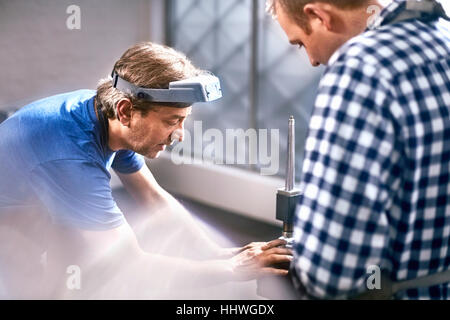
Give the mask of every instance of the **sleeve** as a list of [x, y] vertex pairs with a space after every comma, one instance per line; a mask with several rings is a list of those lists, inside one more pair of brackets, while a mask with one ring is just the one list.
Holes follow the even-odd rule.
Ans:
[[139, 171], [143, 166], [145, 162], [143, 156], [139, 155], [132, 151], [128, 150], [119, 150], [116, 154], [115, 158], [112, 164], [113, 169], [120, 173], [126, 174], [130, 174]]
[[344, 64], [336, 64], [328, 68], [319, 86], [318, 94], [307, 138], [300, 186], [303, 192], [296, 210], [294, 236], [295, 240], [293, 269], [297, 278], [308, 295], [315, 298], [347, 298], [366, 290], [367, 278], [373, 273], [368, 273], [371, 266], [379, 266], [381, 270], [389, 263], [386, 258], [389, 235], [388, 219], [386, 214], [393, 197], [392, 190], [398, 189], [400, 169], [396, 159], [400, 158], [395, 146], [395, 126], [390, 113], [394, 109], [398, 109], [386, 85], [378, 75], [375, 67], [355, 61], [349, 61]]
[[54, 223], [70, 227], [86, 230], [107, 230], [120, 226], [125, 220], [123, 215], [113, 199], [110, 184], [110, 177], [109, 172], [99, 164], [93, 161], [81, 160], [57, 160], [44, 163], [34, 168], [30, 175], [30, 183], [39, 199], [48, 210]]

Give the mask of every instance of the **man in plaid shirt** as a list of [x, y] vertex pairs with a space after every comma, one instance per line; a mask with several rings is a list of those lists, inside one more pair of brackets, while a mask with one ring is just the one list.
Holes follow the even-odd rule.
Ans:
[[[378, 267], [393, 283], [438, 273], [449, 269], [450, 257], [450, 25], [437, 14], [445, 15], [441, 6], [432, 12], [425, 12], [413, 17], [406, 2], [397, 0], [385, 8], [377, 18], [373, 16], [374, 5], [379, 5], [378, 1], [362, 0], [353, 1], [309, 0], [274, 0], [269, 2], [269, 9], [276, 17], [292, 44], [305, 48], [313, 66], [323, 64], [327, 66], [320, 84], [307, 140], [301, 182], [302, 196], [296, 211], [293, 273], [304, 296], [315, 298], [352, 298], [371, 288], [367, 286], [372, 272]], [[398, 299], [449, 299], [450, 285], [447, 279], [440, 284], [400, 290], [392, 296]]]

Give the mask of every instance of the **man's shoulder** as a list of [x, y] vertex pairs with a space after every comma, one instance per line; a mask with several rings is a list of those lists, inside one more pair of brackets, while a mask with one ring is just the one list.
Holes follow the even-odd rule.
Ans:
[[11, 120], [11, 124], [8, 129], [12, 145], [20, 146], [23, 153], [28, 154], [35, 164], [58, 159], [91, 158], [98, 153], [96, 141], [94, 120], [95, 114], [93, 110], [88, 109], [94, 105], [92, 99], [95, 95], [95, 91], [89, 90], [76, 91], [57, 95], [36, 101], [26, 106], [15, 114]]
[[[33, 101], [22, 108], [16, 113], [17, 115], [30, 114], [36, 116], [45, 115], [53, 111], [58, 111], [61, 106], [68, 108], [75, 106], [87, 101], [96, 95], [96, 91], [92, 90], [87, 90], [83, 89], [54, 95]], [[45, 112], [38, 112], [40, 111], [47, 111]]]
[[82, 131], [85, 126], [91, 127], [94, 119], [93, 100], [95, 96], [95, 91], [89, 90], [80, 90], [72, 92], [56, 95], [33, 102], [24, 107], [10, 118], [16, 119], [20, 130], [24, 134], [31, 134], [31, 137], [39, 132], [41, 136], [47, 132], [57, 138], [59, 134], [77, 131], [78, 126]]
[[427, 25], [419, 21], [412, 21], [414, 22], [402, 23], [385, 26], [364, 32], [345, 43], [335, 54], [331, 59], [333, 64], [346, 64], [350, 61], [356, 62], [361, 65], [374, 67], [378, 70], [377, 75], [388, 78], [407, 72], [413, 68], [418, 67], [437, 60], [447, 58], [449, 54], [450, 42], [450, 32], [447, 39], [441, 39], [441, 36], [445, 29], [441, 30], [438, 28], [440, 24]]

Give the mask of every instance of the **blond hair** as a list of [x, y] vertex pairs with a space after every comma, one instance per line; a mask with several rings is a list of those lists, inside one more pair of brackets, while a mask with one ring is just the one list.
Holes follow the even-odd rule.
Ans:
[[[170, 82], [175, 81], [182, 80], [199, 75], [202, 71], [194, 67], [190, 60], [183, 54], [169, 47], [149, 42], [143, 42], [130, 47], [114, 65], [114, 71], [123, 79], [137, 86], [146, 88], [167, 89]], [[107, 118], [116, 118], [116, 106], [119, 101], [125, 98], [129, 98], [134, 108], [144, 113], [155, 108], [156, 105], [162, 106], [186, 107], [190, 105], [183, 103], [156, 103], [150, 102], [140, 99], [133, 95], [120, 91], [112, 86], [111, 76], [100, 81], [97, 88], [96, 104], [100, 106], [102, 111]]]

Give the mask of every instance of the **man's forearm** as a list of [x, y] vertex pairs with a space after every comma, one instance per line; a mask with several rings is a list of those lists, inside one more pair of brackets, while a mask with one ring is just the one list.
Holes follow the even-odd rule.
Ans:
[[[55, 238], [54, 244], [48, 251], [49, 260], [46, 272], [48, 278], [46, 284], [56, 295], [63, 295], [54, 298], [70, 298], [73, 294], [78, 295], [82, 298], [108, 298], [117, 295], [121, 298], [129, 296], [146, 297], [152, 298], [150, 292], [157, 297], [163, 297], [162, 290], [174, 290], [187, 291], [202, 287], [222, 284], [234, 279], [232, 260], [219, 260], [197, 261], [145, 252], [141, 249], [129, 225], [125, 224], [116, 229], [102, 232], [80, 231], [73, 231], [69, 238]], [[65, 271], [68, 265], [76, 265], [81, 272], [82, 290], [75, 292], [66, 289], [65, 284], [69, 277]]]
[[141, 241], [143, 246], [151, 252], [155, 252], [167, 255], [173, 255], [199, 259], [213, 259], [222, 258], [224, 250], [209, 237], [200, 225], [186, 209], [174, 198], [169, 194], [163, 201], [159, 202], [157, 207], [145, 207], [133, 225], [133, 228]]
[[[177, 230], [182, 230], [184, 239], [191, 243], [193, 248], [201, 248], [209, 258], [217, 258], [223, 255], [221, 248], [212, 240], [184, 207], [170, 194], [162, 188], [158, 184], [146, 166], [138, 172], [130, 175], [118, 175], [126, 188], [139, 204], [144, 214], [141, 214], [137, 224], [139, 237], [142, 238], [152, 237], [155, 233], [155, 229], [158, 224], [166, 228], [165, 232], [167, 237], [171, 237]], [[154, 238], [147, 241], [156, 241]], [[158, 234], [161, 230], [156, 230]]]

